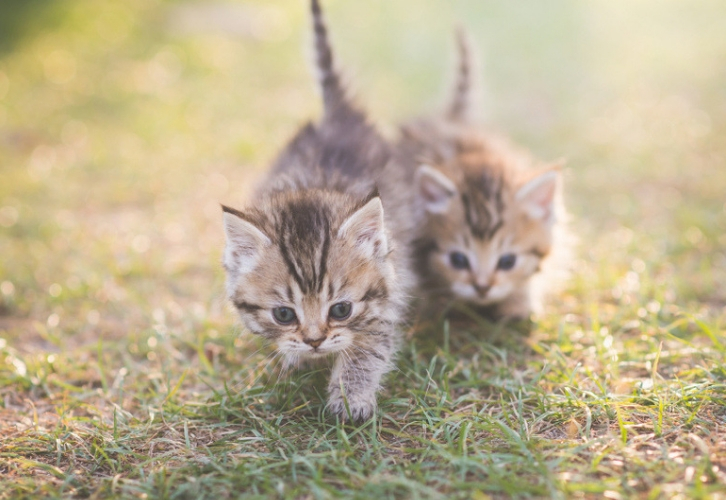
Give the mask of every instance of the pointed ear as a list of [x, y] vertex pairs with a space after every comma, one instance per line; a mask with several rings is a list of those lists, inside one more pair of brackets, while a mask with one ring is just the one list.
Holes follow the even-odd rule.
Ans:
[[519, 188], [516, 194], [516, 199], [518, 203], [529, 217], [535, 220], [539, 220], [545, 222], [549, 222], [552, 218], [554, 214], [554, 204], [559, 182], [560, 174], [559, 169], [548, 169], [547, 171], [531, 179]]
[[452, 181], [445, 175], [438, 170], [428, 165], [424, 164], [419, 166], [415, 174], [415, 186], [418, 196], [422, 201], [426, 210], [431, 213], [443, 213], [448, 210], [451, 199], [457, 194], [458, 190]]
[[382, 259], [388, 254], [388, 241], [385, 232], [383, 207], [379, 196], [374, 196], [362, 207], [356, 211], [345, 220], [338, 232], [338, 237], [349, 241], [366, 255], [371, 258]]
[[271, 240], [254, 225], [243, 218], [242, 213], [228, 207], [223, 206], [225, 231], [227, 240], [223, 259], [224, 267], [230, 272], [241, 274], [249, 272], [256, 267], [258, 261], [264, 249], [271, 245]]

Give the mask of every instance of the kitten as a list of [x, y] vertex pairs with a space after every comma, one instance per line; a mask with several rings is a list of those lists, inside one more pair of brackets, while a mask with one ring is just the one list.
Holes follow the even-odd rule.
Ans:
[[560, 170], [558, 165], [537, 165], [527, 156], [515, 150], [502, 139], [487, 132], [470, 121], [472, 93], [470, 51], [464, 34], [460, 32], [458, 38], [460, 64], [453, 98], [444, 116], [417, 119], [401, 127], [401, 137], [396, 148], [396, 157], [413, 185], [413, 204], [419, 217], [423, 218], [415, 245], [415, 266], [421, 279], [422, 294], [431, 302], [464, 303], [495, 318], [527, 318], [540, 301], [541, 289], [535, 282], [548, 258], [559, 244], [558, 240], [565, 214], [560, 202]]
[[297, 365], [300, 360], [335, 357], [328, 387], [328, 406], [340, 419], [366, 420], [376, 411], [376, 394], [382, 376], [391, 369], [398, 342], [397, 327], [406, 305], [406, 291], [413, 275], [406, 257], [404, 235], [411, 233], [404, 206], [398, 207], [392, 193], [381, 189], [386, 210], [375, 184], [391, 159], [390, 147], [350, 100], [333, 65], [332, 53], [318, 0], [311, 0], [317, 62], [325, 111], [320, 123], [304, 125], [282, 151], [251, 205], [242, 211], [223, 206], [227, 242], [222, 261], [227, 273], [226, 292], [249, 330], [274, 342], [287, 365]]

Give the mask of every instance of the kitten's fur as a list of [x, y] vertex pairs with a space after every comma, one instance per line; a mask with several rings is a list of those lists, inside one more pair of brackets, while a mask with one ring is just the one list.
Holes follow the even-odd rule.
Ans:
[[[502, 139], [494, 136], [471, 122], [471, 59], [469, 47], [463, 32], [458, 32], [460, 62], [454, 96], [443, 116], [418, 119], [404, 125], [395, 155], [413, 184], [412, 202], [419, 217], [423, 217], [415, 247], [415, 266], [421, 278], [423, 295], [438, 302], [463, 302], [497, 318], [526, 318], [538, 304], [542, 289], [533, 282], [555, 247], [565, 213], [560, 202], [560, 174], [558, 165], [537, 165], [527, 156], [515, 150]], [[513, 268], [506, 270], [512, 259], [515, 255]], [[463, 254], [466, 259], [453, 255], [454, 251]]]
[[[318, 69], [321, 74], [324, 115], [320, 122], [303, 126], [278, 157], [252, 205], [241, 211], [223, 206], [227, 242], [224, 255], [228, 295], [248, 329], [273, 341], [288, 365], [297, 365], [300, 359], [335, 357], [329, 384], [329, 408], [341, 419], [367, 420], [376, 410], [376, 393], [382, 376], [391, 369], [398, 342], [396, 327], [403, 314], [412, 275], [406, 252], [405, 235], [412, 233], [404, 206], [398, 207], [395, 198], [382, 187], [380, 197], [375, 185], [391, 158], [390, 148], [359, 109], [352, 105], [333, 66], [332, 56], [318, 0], [311, 1]], [[348, 303], [351, 308], [349, 317], [336, 320], [334, 306]], [[291, 309], [295, 320], [280, 322], [288, 317]]]

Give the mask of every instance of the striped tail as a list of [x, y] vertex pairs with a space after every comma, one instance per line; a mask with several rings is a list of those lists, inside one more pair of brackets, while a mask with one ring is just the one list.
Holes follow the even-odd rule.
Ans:
[[447, 117], [454, 121], [466, 121], [471, 111], [472, 75], [472, 56], [468, 38], [464, 29], [459, 27], [456, 33], [459, 63], [454, 89], [454, 94], [447, 113]]
[[318, 0], [311, 0], [311, 8], [314, 32], [315, 44], [316, 62], [319, 73], [323, 99], [325, 115], [329, 117], [344, 108], [345, 109], [351, 109], [352, 107], [347, 97], [345, 90], [342, 85], [340, 76], [335, 70], [332, 51], [328, 37], [327, 29], [324, 22], [321, 8]]

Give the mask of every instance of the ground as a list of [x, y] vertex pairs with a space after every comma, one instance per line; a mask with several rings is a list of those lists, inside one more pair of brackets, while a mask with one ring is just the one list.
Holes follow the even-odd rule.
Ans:
[[531, 325], [434, 324], [414, 326], [384, 389], [376, 419], [358, 428], [337, 423], [324, 412], [324, 372], [310, 369], [281, 378], [268, 346], [244, 332], [223, 298], [221, 202], [239, 207], [277, 150], [299, 125], [320, 113], [310, 62], [310, 32], [305, 1], [206, 3], [143, 0], [7, 1], [0, 4], [0, 461], [0, 499], [33, 497], [248, 498], [499, 498], [503, 497], [666, 498], [726, 498], [726, 65], [726, 7], [719, 2], [607, 1], [512, 4], [470, 1], [323, 2], [337, 51], [356, 95], [389, 134], [395, 121], [441, 104], [453, 65], [453, 28], [458, 21], [470, 31], [478, 49], [482, 119], [544, 159], [566, 158], [565, 195], [578, 243], [569, 280]]

